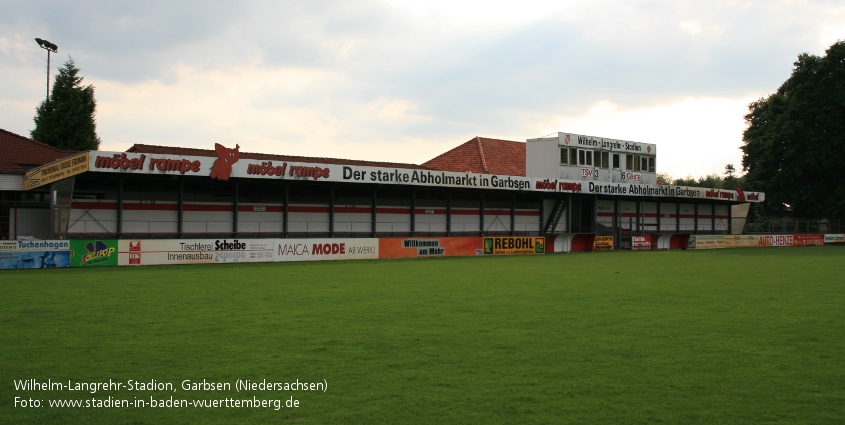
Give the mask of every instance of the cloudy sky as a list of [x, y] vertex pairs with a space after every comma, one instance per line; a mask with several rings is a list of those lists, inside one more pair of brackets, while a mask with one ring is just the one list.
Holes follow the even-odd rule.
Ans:
[[775, 91], [790, 73], [798, 53], [822, 54], [832, 43], [845, 38], [845, 4], [840, 0], [770, 1], [570, 1], [356, 0], [334, 1], [78, 1], [0, 0], [0, 128], [28, 137], [34, 112], [46, 93], [46, 53], [33, 40], [36, 36], [57, 44], [60, 52], [52, 55], [52, 73], [72, 56], [85, 80], [96, 87], [98, 133], [102, 140], [101, 150], [123, 151], [136, 143], [203, 148], [240, 145], [242, 151], [386, 161], [421, 163], [476, 136], [522, 141], [560, 131], [658, 144], [658, 170], [678, 177], [720, 173], [728, 162], [741, 168], [741, 137], [748, 103]]

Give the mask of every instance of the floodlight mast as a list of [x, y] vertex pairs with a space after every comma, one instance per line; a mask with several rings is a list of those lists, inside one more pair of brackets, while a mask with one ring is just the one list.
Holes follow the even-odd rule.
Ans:
[[49, 97], [50, 81], [49, 77], [50, 75], [50, 52], [57, 53], [57, 45], [45, 40], [39, 38], [35, 38], [35, 40], [41, 48], [47, 50], [48, 53], [47, 58], [47, 80], [46, 101], [49, 101]]

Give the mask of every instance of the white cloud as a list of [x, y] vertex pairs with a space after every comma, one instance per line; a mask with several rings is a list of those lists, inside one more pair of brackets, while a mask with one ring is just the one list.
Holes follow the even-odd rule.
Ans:
[[691, 21], [684, 21], [679, 24], [679, 27], [686, 32], [695, 35], [700, 34], [702, 31], [701, 24], [697, 22]]

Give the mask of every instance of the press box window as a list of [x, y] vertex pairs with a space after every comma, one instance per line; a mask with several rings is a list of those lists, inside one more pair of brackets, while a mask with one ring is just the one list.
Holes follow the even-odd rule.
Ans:
[[578, 160], [579, 165], [588, 165], [592, 166], [593, 152], [588, 150], [578, 150], [578, 152], [579, 158], [578, 156], [579, 162]]
[[626, 170], [633, 171], [638, 171], [639, 169], [639, 159], [637, 156], [628, 154], [630, 155], [626, 155]]
[[577, 165], [577, 154], [576, 149], [572, 148], [560, 148], [560, 165]]
[[595, 159], [595, 166], [602, 168], [610, 168], [609, 159], [609, 152], [594, 152]]
[[613, 154], [613, 168], [615, 169], [619, 169], [621, 165], [620, 159], [620, 155], [618, 154]]

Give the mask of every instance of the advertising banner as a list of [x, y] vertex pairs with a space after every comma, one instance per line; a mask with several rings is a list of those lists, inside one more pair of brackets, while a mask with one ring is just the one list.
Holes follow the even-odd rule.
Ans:
[[641, 236], [635, 235], [632, 238], [632, 250], [652, 250], [652, 239], [651, 235], [645, 235]]
[[759, 247], [782, 246], [793, 246], [794, 235], [730, 235], [726, 236], [695, 236], [696, 239], [709, 238], [723, 238], [723, 247], [729, 248], [744, 247]]
[[845, 243], [845, 234], [825, 234], [824, 237], [824, 243], [827, 244], [841, 244]]
[[28, 190], [45, 185], [88, 171], [89, 156], [88, 151], [74, 156], [62, 159], [26, 172], [24, 176], [24, 190]]
[[596, 236], [593, 243], [593, 252], [611, 251], [615, 250], [614, 249], [614, 241], [613, 236]]
[[357, 259], [379, 259], [379, 240], [374, 238], [348, 238], [344, 239], [273, 239], [273, 261], [279, 262], [296, 261], [352, 260]]
[[759, 235], [758, 238], [758, 246], [764, 247], [787, 246], [793, 246], [794, 239], [793, 235]]
[[0, 269], [22, 269], [45, 268], [64, 268], [69, 267], [70, 259], [70, 248], [69, 241], [63, 240], [19, 240], [17, 241], [0, 241]]
[[819, 246], [824, 245], [825, 241], [825, 235], [819, 234], [796, 234], [793, 238], [793, 246]]
[[272, 239], [219, 239], [197, 240], [130, 240], [118, 240], [118, 266], [134, 265], [198, 264], [209, 263], [272, 262], [274, 257], [274, 247]]
[[425, 237], [409, 238], [379, 238], [379, 258], [413, 258], [459, 256], [471, 256], [482, 255], [482, 237], [437, 237], [433, 238]]
[[545, 237], [524, 236], [522, 237], [483, 237], [483, 255], [503, 255], [526, 254], [541, 254], [545, 253]]
[[728, 235], [726, 236], [720, 236], [723, 240], [723, 247], [729, 248], [750, 247], [758, 247], [758, 235]]
[[654, 196], [680, 198], [718, 199], [727, 201], [760, 202], [765, 200], [764, 193], [723, 190], [717, 191], [694, 187], [642, 184], [635, 181], [620, 183], [542, 179], [534, 177], [427, 170], [423, 169], [350, 165], [241, 158], [239, 146], [231, 147], [215, 144], [215, 156], [190, 156], [127, 152], [91, 151], [88, 155], [87, 171], [129, 174], [202, 176], [217, 180], [228, 180], [232, 178], [341, 182], [352, 183], [480, 189], [601, 194], [629, 196]]
[[70, 243], [70, 267], [110, 267], [118, 265], [118, 240], [72, 240]]
[[726, 237], [721, 235], [694, 235], [690, 236], [687, 248], [690, 249], [717, 249], [726, 247]]

